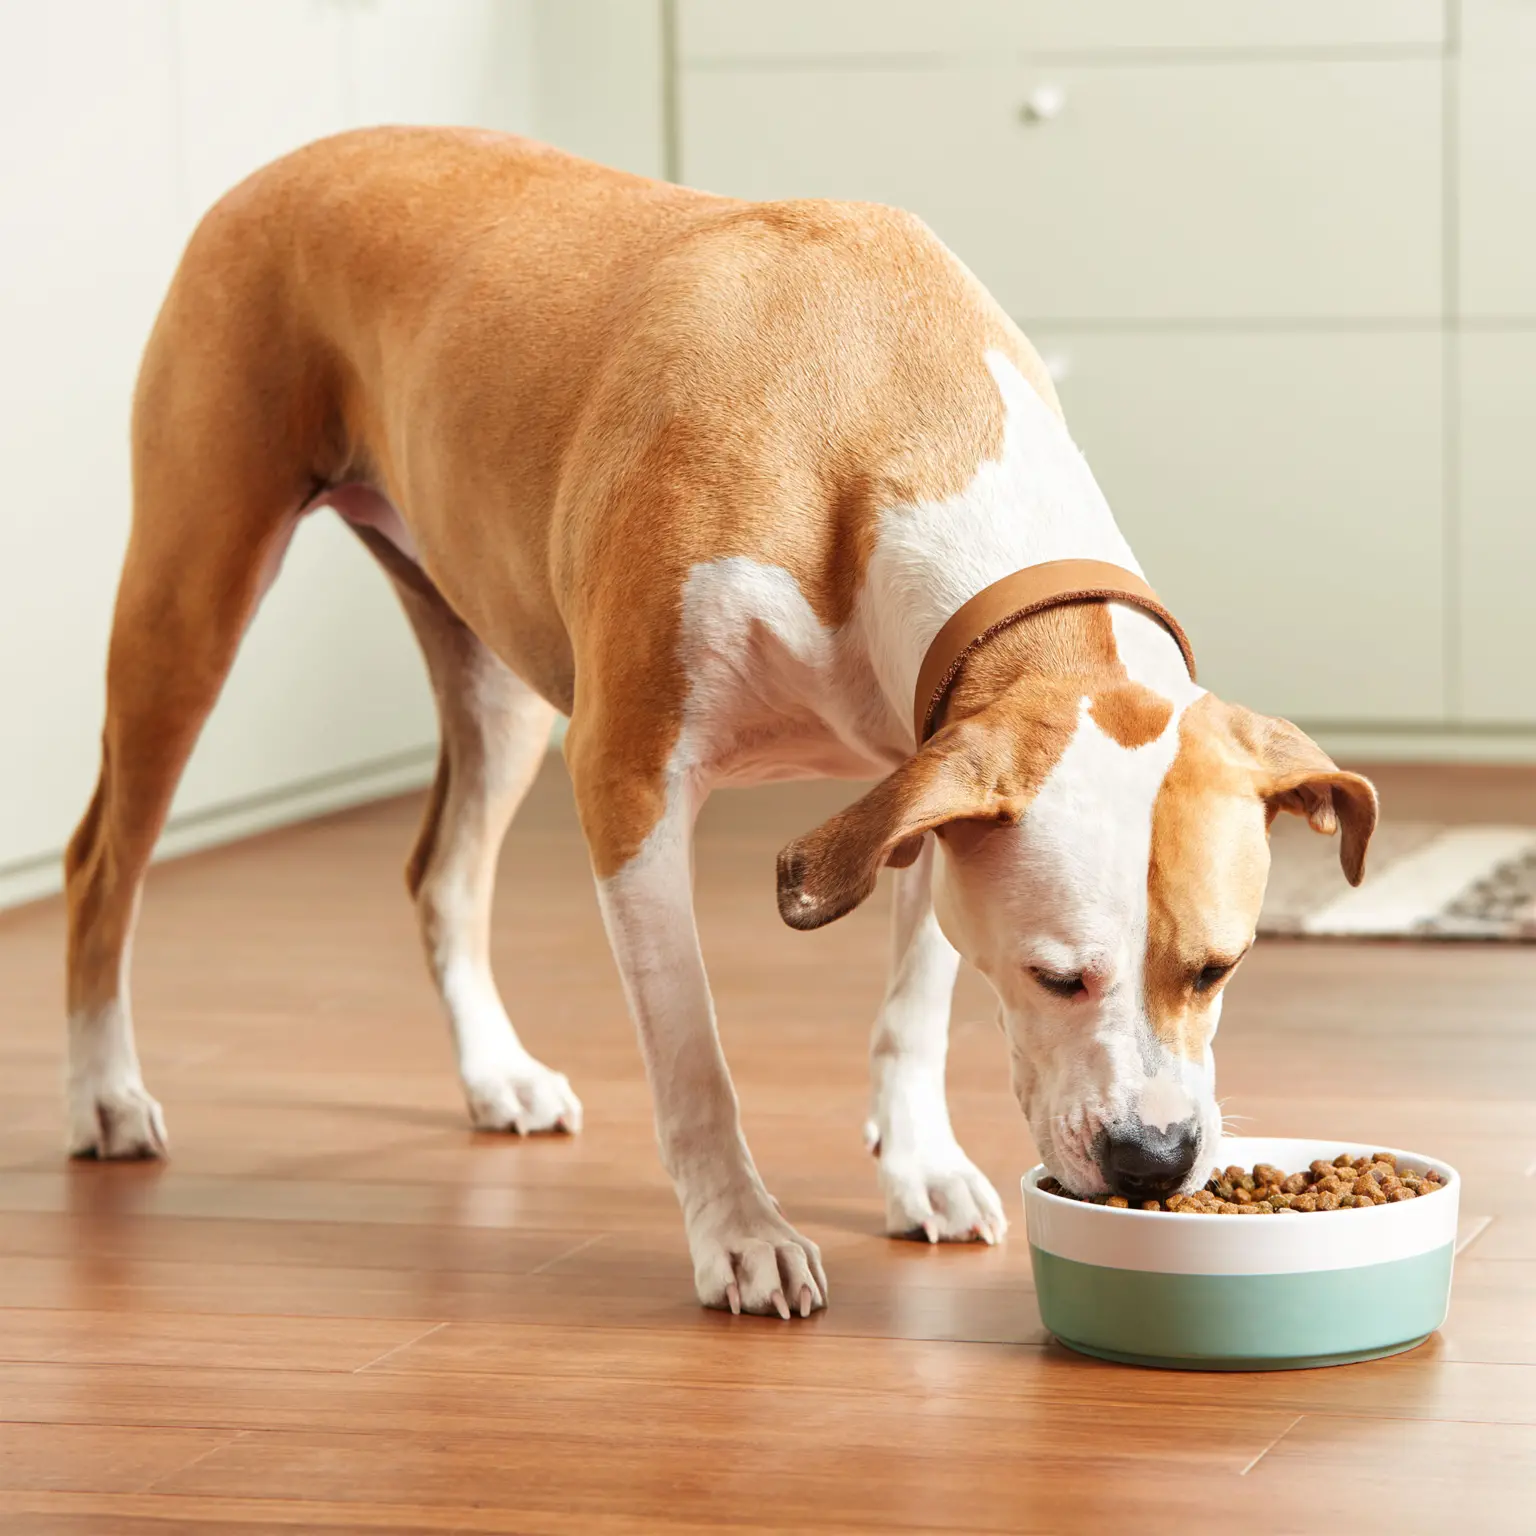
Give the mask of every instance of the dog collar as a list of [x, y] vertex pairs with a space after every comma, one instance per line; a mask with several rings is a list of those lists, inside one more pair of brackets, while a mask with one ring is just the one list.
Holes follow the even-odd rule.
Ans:
[[941, 628], [928, 649], [920, 669], [916, 691], [915, 722], [917, 743], [920, 747], [938, 726], [946, 700], [966, 660], [990, 639], [1033, 614], [1056, 607], [1085, 602], [1118, 601], [1137, 607], [1160, 621], [1179, 645], [1192, 680], [1195, 676], [1195, 657], [1184, 630], [1140, 576], [1115, 564], [1091, 560], [1067, 559], [1042, 563], [1013, 572], [974, 595]]

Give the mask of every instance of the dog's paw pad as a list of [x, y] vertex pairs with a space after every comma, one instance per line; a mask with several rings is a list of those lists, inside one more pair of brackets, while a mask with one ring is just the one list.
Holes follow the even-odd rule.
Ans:
[[139, 1083], [110, 1087], [83, 1087], [71, 1090], [69, 1155], [82, 1159], [125, 1160], [157, 1158], [167, 1155], [168, 1141], [162, 1108]]
[[560, 1132], [574, 1134], [582, 1128], [582, 1106], [566, 1077], [531, 1059], [512, 1066], [465, 1075], [465, 1087], [472, 1123], [477, 1130], [527, 1135]]
[[979, 1242], [991, 1245], [1001, 1241], [1008, 1227], [1001, 1201], [989, 1180], [958, 1150], [935, 1161], [881, 1159], [880, 1180], [886, 1204], [888, 1234], [928, 1242]]
[[715, 1220], [704, 1230], [690, 1231], [697, 1295], [705, 1307], [789, 1320], [807, 1317], [826, 1306], [828, 1290], [818, 1246], [798, 1233], [770, 1207], [758, 1213]]

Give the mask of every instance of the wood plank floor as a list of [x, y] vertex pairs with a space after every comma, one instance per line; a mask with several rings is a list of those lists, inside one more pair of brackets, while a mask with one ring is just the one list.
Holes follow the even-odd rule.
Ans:
[[[1288, 1531], [1528, 1531], [1536, 1467], [1536, 949], [1263, 944], [1232, 989], [1218, 1053], [1227, 1106], [1253, 1133], [1331, 1135], [1424, 1148], [1456, 1162], [1467, 1177], [1454, 1309], [1444, 1332], [1409, 1357], [1327, 1371], [1221, 1376], [1152, 1373], [1087, 1361], [1054, 1346], [1039, 1326], [1020, 1220], [1004, 1248], [932, 1249], [882, 1238], [872, 1166], [861, 1150], [865, 1035], [882, 986], [886, 897], [818, 935], [790, 934], [773, 911], [772, 852], [850, 794], [822, 785], [715, 798], [700, 836], [701, 925], [752, 1147], [784, 1209], [823, 1246], [834, 1292], [828, 1313], [795, 1325], [699, 1311], [675, 1203], [655, 1157], [648, 1101], [559, 764], [553, 761], [508, 840], [496, 923], [499, 978], [531, 1048], [569, 1073], [587, 1108], [582, 1137], [520, 1142], [469, 1133], [399, 877], [419, 804], [397, 800], [154, 870], [138, 946], [136, 1003], [147, 1079], [167, 1110], [174, 1157], [164, 1166], [67, 1165], [61, 1158], [60, 907], [50, 902], [0, 917], [0, 1530], [22, 1533], [632, 1532], [653, 1530]], [[1017, 1217], [1017, 1176], [1033, 1159], [983, 990], [967, 978], [958, 996], [950, 1081], [957, 1129]], [[1536, 773], [1383, 770], [1388, 810], [1469, 820], [1536, 814]]]

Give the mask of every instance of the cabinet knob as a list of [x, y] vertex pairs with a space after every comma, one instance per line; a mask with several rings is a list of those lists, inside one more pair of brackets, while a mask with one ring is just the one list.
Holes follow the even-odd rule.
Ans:
[[1026, 123], [1041, 123], [1051, 121], [1060, 115], [1066, 103], [1066, 91], [1062, 86], [1054, 84], [1043, 84], [1033, 89], [1027, 96], [1021, 114]]

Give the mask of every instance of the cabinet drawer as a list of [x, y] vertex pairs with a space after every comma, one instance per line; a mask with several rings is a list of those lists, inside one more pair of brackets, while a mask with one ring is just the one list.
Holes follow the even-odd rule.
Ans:
[[1459, 340], [1459, 585], [1460, 589], [1459, 714], [1466, 722], [1536, 725], [1536, 461], [1531, 449], [1531, 380], [1536, 377], [1536, 333], [1464, 334]]
[[1536, 317], [1536, 5], [1530, 0], [1468, 0], [1463, 9], [1458, 128], [1460, 304], [1464, 315]]
[[1441, 341], [1433, 335], [1181, 334], [1055, 334], [1042, 330], [1033, 339], [1054, 370], [1067, 419], [1149, 578], [1191, 633], [1204, 683], [1232, 700], [1305, 722], [1434, 722], [1444, 719], [1442, 620]]
[[1032, 319], [1437, 317], [1441, 307], [1441, 68], [1429, 60], [1385, 61], [853, 70], [689, 71], [682, 80], [682, 173], [688, 183], [752, 198], [834, 196], [894, 203], [921, 214], [1017, 317]]
[[1090, 51], [1439, 46], [1446, 30], [1442, 0], [1144, 0], [949, 0], [941, 7], [928, 0], [779, 0], [679, 0], [678, 16], [679, 49], [684, 59], [937, 55], [1011, 50]]

